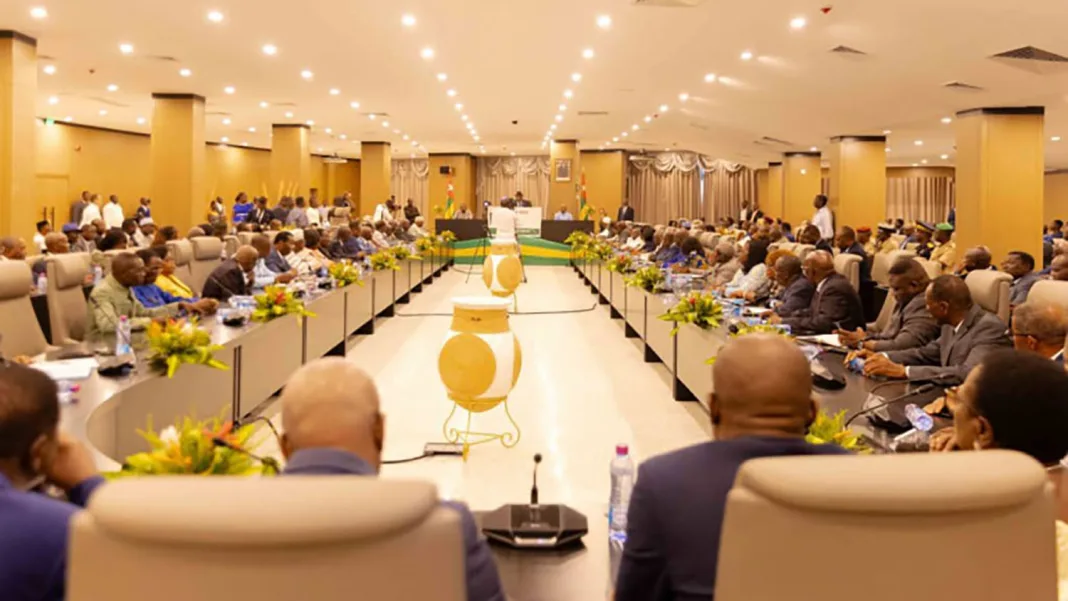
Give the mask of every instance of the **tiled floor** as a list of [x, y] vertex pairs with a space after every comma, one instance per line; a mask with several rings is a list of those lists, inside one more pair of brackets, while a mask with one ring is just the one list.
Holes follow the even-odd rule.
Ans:
[[[624, 338], [620, 321], [609, 320], [606, 306], [595, 307], [596, 299], [568, 267], [528, 267], [529, 282], [519, 287], [519, 311], [591, 311], [551, 315], [513, 315], [509, 321], [523, 348], [523, 370], [508, 403], [523, 435], [517, 446], [509, 450], [494, 442], [474, 447], [466, 464], [456, 457], [442, 457], [383, 468], [383, 476], [434, 480], [443, 497], [465, 500], [474, 510], [488, 510], [509, 502], [526, 503], [531, 485], [532, 456], [539, 452], [545, 457], [538, 476], [542, 503], [567, 503], [586, 511], [591, 522], [603, 519], [609, 492], [609, 465], [616, 443], [629, 443], [636, 461], [709, 438], [708, 416], [697, 403], [677, 403], [671, 399], [668, 374], [662, 366], [645, 364], [637, 343]], [[437, 372], [437, 355], [450, 324], [451, 297], [488, 294], [477, 272], [465, 283], [464, 266], [450, 271], [405, 306], [398, 306], [398, 317], [378, 321], [378, 332], [353, 344], [347, 356], [372, 374], [380, 390], [386, 421], [385, 459], [419, 456], [426, 442], [443, 440], [442, 425], [451, 408]], [[501, 407], [475, 417], [474, 427], [493, 429], [507, 424]], [[589, 577], [600, 580], [593, 590], [604, 590], [605, 570], [599, 567]], [[439, 312], [441, 316], [404, 317], [404, 315]], [[557, 601], [581, 597], [568, 594], [556, 597]], [[541, 595], [524, 596], [510, 592], [515, 598], [532, 599]], [[587, 578], [582, 573], [568, 578]]]

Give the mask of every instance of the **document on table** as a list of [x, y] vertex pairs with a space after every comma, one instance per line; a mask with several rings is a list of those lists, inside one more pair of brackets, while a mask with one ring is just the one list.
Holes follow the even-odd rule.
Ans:
[[55, 381], [68, 380], [79, 380], [89, 378], [98, 365], [97, 359], [93, 357], [88, 358], [83, 358], [58, 361], [45, 361], [32, 364], [31, 367], [43, 372]]
[[763, 307], [745, 306], [743, 310], [745, 316], [757, 317], [770, 310]]
[[845, 348], [840, 342], [838, 335], [834, 334], [823, 334], [825, 335], [801, 336], [796, 337], [800, 341], [814, 343], [835, 348], [845, 349]]

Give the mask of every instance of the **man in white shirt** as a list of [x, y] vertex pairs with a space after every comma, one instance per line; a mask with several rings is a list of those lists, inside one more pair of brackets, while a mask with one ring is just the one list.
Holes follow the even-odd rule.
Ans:
[[819, 194], [815, 198], [813, 203], [816, 211], [811, 223], [820, 230], [820, 237], [824, 240], [833, 239], [835, 231], [833, 221], [833, 216], [830, 210], [827, 206], [828, 199], [825, 195]]
[[321, 215], [319, 207], [319, 200], [314, 196], [308, 200], [308, 206], [305, 210], [308, 223], [311, 226], [319, 226], [321, 223]]
[[42, 254], [46, 252], [46, 246], [45, 237], [51, 232], [50, 223], [46, 220], [36, 222], [36, 232], [33, 237], [33, 243], [38, 252]]
[[555, 214], [554, 219], [556, 221], [569, 221], [573, 220], [573, 216], [568, 210], [566, 206], [561, 206], [560, 211]]
[[415, 218], [414, 222], [409, 229], [408, 233], [418, 238], [428, 236], [429, 234], [423, 227], [425, 222], [424, 217], [420, 216]]
[[374, 229], [371, 241], [378, 250], [389, 248], [389, 242], [385, 232], [387, 227], [386, 222], [380, 220], [375, 222]]
[[88, 204], [84, 207], [79, 225], [80, 228], [91, 224], [96, 220], [101, 219], [101, 214], [99, 204], [99, 195], [94, 194], [89, 199]]
[[121, 228], [124, 220], [123, 210], [116, 195], [109, 195], [109, 202], [103, 207], [103, 218], [107, 229]]
[[640, 228], [635, 227], [630, 230], [630, 238], [625, 242], [624, 247], [625, 249], [635, 251], [640, 250], [644, 245], [644, 241], [641, 236]]
[[468, 208], [466, 204], [461, 204], [460, 209], [454, 214], [453, 219], [473, 219], [473, 214]]
[[373, 220], [375, 223], [382, 222], [388, 222], [393, 221], [393, 216], [395, 209], [393, 205], [393, 201], [388, 199], [383, 203], [377, 205], [373, 216]]
[[606, 216], [607, 217], [602, 218], [602, 230], [598, 233], [598, 237], [603, 238], [608, 238], [613, 235], [612, 226], [611, 228], [612, 222], [610, 218]]

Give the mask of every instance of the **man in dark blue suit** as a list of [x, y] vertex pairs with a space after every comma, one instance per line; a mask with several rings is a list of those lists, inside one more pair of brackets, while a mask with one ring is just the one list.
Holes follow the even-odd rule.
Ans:
[[273, 248], [266, 258], [265, 263], [270, 270], [276, 273], [284, 273], [290, 271], [291, 267], [286, 257], [292, 252], [292, 247], [293, 235], [287, 231], [283, 231], [276, 234], [273, 243]]
[[1028, 301], [1016, 307], [1012, 314], [1011, 327], [1014, 349], [1021, 351], [1029, 351], [1063, 364], [1065, 343], [1068, 330], [1068, 317], [1063, 307], [1058, 304], [1039, 301]]
[[641, 465], [630, 502], [626, 542], [617, 579], [616, 601], [685, 600], [710, 600], [714, 596], [719, 544], [726, 500], [740, 466], [748, 459], [777, 456], [845, 453], [837, 446], [808, 444], [803, 438], [818, 409], [812, 394], [809, 363], [794, 343], [776, 335], [752, 334], [735, 339], [720, 350], [713, 368], [714, 391], [709, 402], [715, 440], [652, 458]]
[[[339, 358], [328, 358], [311, 362], [297, 371], [286, 384], [281, 397], [282, 417], [285, 430], [281, 442], [281, 450], [287, 461], [282, 477], [306, 475], [340, 475], [376, 477], [381, 463], [381, 454], [384, 443], [384, 416], [380, 413], [378, 392], [369, 375], [354, 364]], [[472, 515], [465, 505], [453, 502], [442, 502], [460, 515], [463, 538], [468, 601], [504, 601], [502, 586], [491, 552], [486, 542], [480, 535]]]

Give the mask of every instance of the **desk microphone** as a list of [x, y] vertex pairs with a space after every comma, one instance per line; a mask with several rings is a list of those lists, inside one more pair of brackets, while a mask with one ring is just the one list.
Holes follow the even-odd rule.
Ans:
[[531, 491], [530, 502], [531, 506], [534, 507], [538, 506], [539, 502], [539, 493], [537, 483], [537, 469], [542, 460], [541, 454], [534, 454], [533, 484]]
[[848, 418], [843, 427], [848, 428], [850, 424], [858, 418], [890, 405], [902, 402], [916, 396], [922, 395], [935, 389], [936, 385], [932, 383], [928, 383], [921, 386], [915, 390], [898, 396], [859, 411], [849, 418]]
[[281, 473], [281, 467], [275, 458], [259, 456], [239, 446], [233, 444], [220, 437], [217, 436], [212, 438], [212, 442], [217, 446], [223, 447], [251, 458], [257, 461], [270, 470], [275, 474]]

